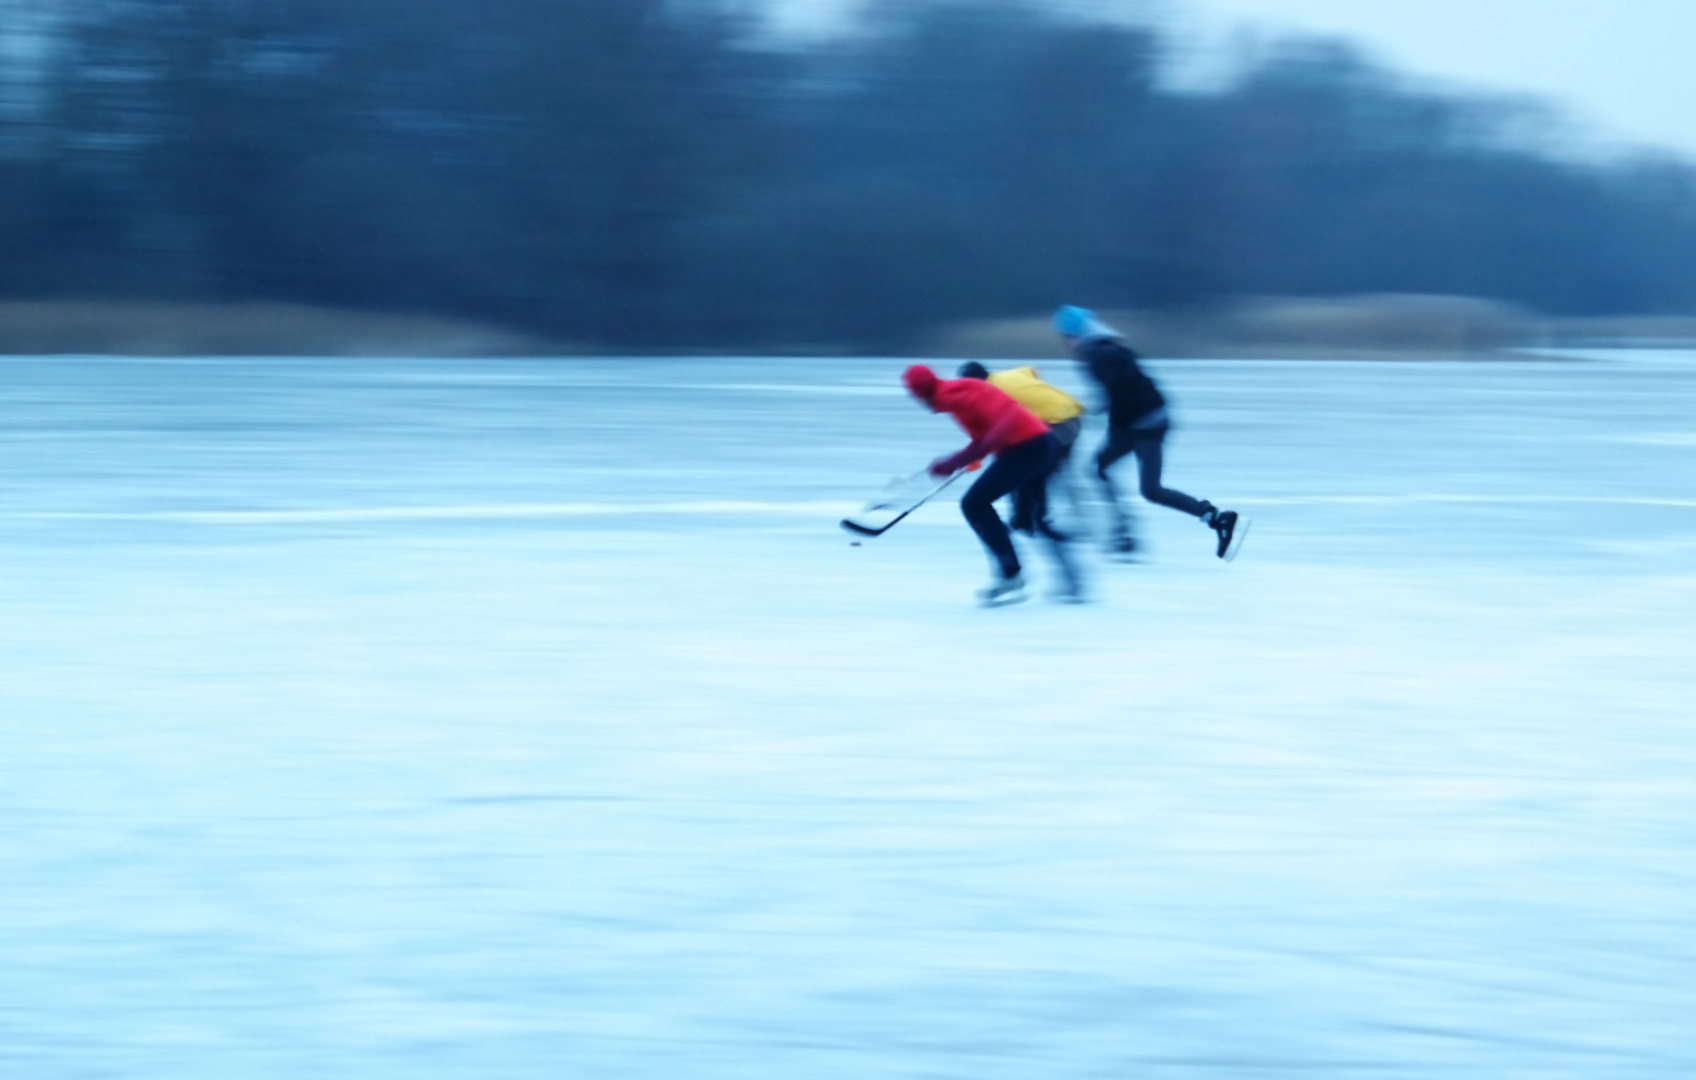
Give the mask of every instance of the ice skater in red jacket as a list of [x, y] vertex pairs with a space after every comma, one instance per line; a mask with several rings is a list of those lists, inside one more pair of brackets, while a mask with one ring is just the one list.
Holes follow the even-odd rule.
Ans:
[[[961, 499], [962, 514], [996, 561], [997, 573], [990, 586], [977, 594], [984, 605], [993, 606], [1024, 600], [1021, 565], [1009, 531], [993, 506], [998, 499], [1046, 482], [1060, 449], [1048, 425], [996, 386], [974, 378], [942, 380], [927, 366], [915, 365], [905, 370], [903, 380], [910, 393], [933, 411], [950, 414], [970, 436], [970, 444], [955, 453], [936, 459], [928, 469], [933, 477], [944, 478], [992, 454], [995, 458]], [[1065, 580], [1056, 598], [1075, 602], [1083, 599], [1080, 580], [1059, 539], [1050, 546]]]

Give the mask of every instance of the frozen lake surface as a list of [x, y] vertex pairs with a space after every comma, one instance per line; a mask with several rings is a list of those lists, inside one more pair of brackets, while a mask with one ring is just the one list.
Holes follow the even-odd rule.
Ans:
[[1488, 364], [1180, 363], [1150, 365], [1175, 403], [1168, 482], [1255, 518], [1242, 558], [1223, 565], [1194, 521], [1138, 504], [1147, 557], [1129, 566], [1088, 558], [1096, 602], [1076, 608], [1042, 600], [1047, 564], [1032, 556], [1033, 602], [989, 612], [971, 606], [988, 566], [953, 505], [935, 505], [857, 549], [835, 522], [885, 483], [965, 441], [899, 392], [899, 360], [372, 361], [4, 359], [0, 375], [0, 1076], [22, 1080], [462, 1080], [770, 1080], [1364, 1077], [1624, 1079], [1696, 1076], [1696, 356]]

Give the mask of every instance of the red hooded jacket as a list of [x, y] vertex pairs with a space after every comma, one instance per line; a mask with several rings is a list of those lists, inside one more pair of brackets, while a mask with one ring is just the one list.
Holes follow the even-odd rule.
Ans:
[[927, 366], [915, 365], [905, 370], [903, 380], [910, 392], [934, 411], [950, 413], [971, 438], [971, 445], [934, 467], [950, 473], [990, 454], [1049, 433], [1049, 426], [1003, 391], [983, 380], [971, 379], [940, 380]]

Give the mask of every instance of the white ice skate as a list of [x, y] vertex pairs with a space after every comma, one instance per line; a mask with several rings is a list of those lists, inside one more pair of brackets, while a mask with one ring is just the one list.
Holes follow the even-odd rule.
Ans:
[[998, 607], [1020, 602], [1026, 599], [1022, 574], [1016, 574], [1011, 577], [999, 578], [988, 587], [979, 591], [977, 595], [981, 605], [987, 607]]

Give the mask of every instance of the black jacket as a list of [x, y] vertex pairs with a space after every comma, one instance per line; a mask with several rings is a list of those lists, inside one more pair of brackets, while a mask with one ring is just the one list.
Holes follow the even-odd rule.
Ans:
[[1074, 351], [1078, 360], [1083, 362], [1108, 399], [1110, 427], [1128, 426], [1165, 405], [1165, 399], [1155, 384], [1139, 367], [1136, 354], [1121, 341], [1113, 338], [1090, 338], [1078, 343]]

